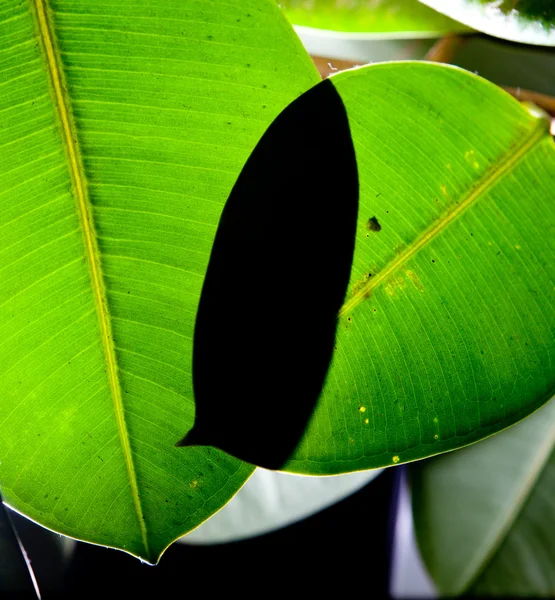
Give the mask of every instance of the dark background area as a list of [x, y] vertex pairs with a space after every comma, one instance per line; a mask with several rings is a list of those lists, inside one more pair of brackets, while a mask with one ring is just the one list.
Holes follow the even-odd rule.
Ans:
[[357, 595], [364, 589], [373, 598], [388, 598], [390, 563], [394, 512], [389, 507], [395, 506], [400, 468], [386, 470], [359, 491], [330, 507], [304, 520], [268, 534], [242, 541], [213, 545], [190, 545], [175, 543], [165, 552], [158, 566], [149, 566], [123, 552], [78, 542], [66, 569], [61, 569], [61, 561], [52, 542], [52, 533], [14, 513], [13, 520], [31, 561], [41, 590], [43, 600], [64, 596], [68, 598], [93, 597], [148, 597], [162, 598], [202, 593], [210, 597], [261, 597], [300, 593], [327, 597]]

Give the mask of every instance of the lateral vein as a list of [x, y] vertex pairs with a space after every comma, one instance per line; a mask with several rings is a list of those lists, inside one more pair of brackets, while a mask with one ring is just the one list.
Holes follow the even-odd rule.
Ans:
[[543, 119], [538, 119], [538, 124], [517, 148], [503, 156], [466, 195], [455, 207], [421, 234], [418, 238], [383, 269], [373, 276], [358, 292], [345, 302], [337, 315], [340, 319], [352, 311], [357, 306], [370, 296], [372, 291], [387, 280], [392, 274], [412, 257], [424, 246], [444, 230], [471, 206], [475, 203], [482, 193], [498, 181], [518, 163], [536, 143], [546, 135], [546, 126]]
[[131, 490], [135, 511], [138, 519], [142, 540], [147, 556], [150, 556], [146, 528], [139, 493], [137, 481], [123, 405], [123, 401], [111, 324], [108, 308], [106, 290], [99, 258], [99, 252], [92, 214], [91, 205], [77, 142], [77, 138], [64, 93], [63, 74], [55, 45], [55, 39], [46, 4], [48, 0], [34, 0], [36, 18], [53, 90], [56, 110], [61, 123], [62, 135], [69, 163], [70, 174], [75, 192], [77, 208], [83, 234], [86, 255], [89, 267], [101, 338], [107, 369], [108, 382], [113, 402], [119, 436]]

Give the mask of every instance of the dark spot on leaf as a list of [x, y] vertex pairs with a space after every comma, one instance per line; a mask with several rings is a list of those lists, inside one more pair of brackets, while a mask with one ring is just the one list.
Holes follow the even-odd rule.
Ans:
[[370, 231], [377, 232], [381, 231], [382, 228], [378, 221], [378, 219], [374, 216], [369, 219], [367, 223], [367, 227]]

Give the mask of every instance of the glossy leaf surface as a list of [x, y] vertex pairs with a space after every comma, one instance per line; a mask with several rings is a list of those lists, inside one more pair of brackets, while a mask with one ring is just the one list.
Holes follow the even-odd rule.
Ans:
[[513, 428], [471, 447], [415, 464], [412, 468], [414, 516], [417, 536], [423, 557], [441, 595], [516, 596], [553, 596], [555, 592], [555, 513], [553, 502], [555, 491], [555, 402], [551, 402]]
[[284, 107], [319, 79], [302, 46], [272, 0], [250, 0], [230, 4], [208, 1], [164, 1], [0, 0], [0, 398], [0, 488], [7, 503], [47, 527], [77, 538], [119, 548], [154, 563], [169, 543], [203, 521], [230, 499], [253, 468], [211, 448], [177, 449], [173, 444], [192, 426], [195, 412], [191, 380], [192, 337], [196, 310], [212, 244], [223, 205], [246, 159], [269, 124]]
[[466, 30], [467, 28], [437, 12], [422, 5], [416, 0], [357, 0], [346, 2], [339, 0], [280, 0], [279, 4], [293, 24], [326, 30], [355, 33], [363, 33], [384, 38], [405, 38], [436, 37], [454, 31]]
[[550, 0], [419, 0], [424, 4], [458, 21], [487, 34], [509, 40], [530, 44], [551, 46], [555, 46], [555, 4]]
[[547, 121], [533, 115], [502, 90], [472, 74], [453, 67], [423, 63], [377, 64], [331, 77], [346, 106], [358, 162], [360, 198], [355, 254], [347, 300], [340, 312], [334, 354], [319, 403], [304, 438], [288, 465], [288, 470], [307, 473], [336, 473], [411, 461], [467, 445], [515, 423], [550, 399], [555, 385], [555, 289], [555, 149]]

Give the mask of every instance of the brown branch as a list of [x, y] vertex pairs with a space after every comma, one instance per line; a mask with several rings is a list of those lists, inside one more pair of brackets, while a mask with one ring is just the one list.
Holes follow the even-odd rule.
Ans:
[[[438, 41], [427, 54], [426, 59], [436, 62], [450, 62], [459, 48], [465, 43], [467, 38], [459, 36], [446, 36]], [[531, 102], [555, 118], [555, 97], [521, 88], [508, 87], [502, 86], [504, 90], [521, 102]], [[351, 61], [311, 56], [312, 60], [320, 73], [323, 79], [334, 73], [358, 66], [365, 63], [358, 63]]]
[[351, 61], [311, 56], [314, 63], [323, 79], [336, 72], [352, 68], [358, 66], [365, 63], [358, 63]]
[[468, 37], [454, 34], [450, 34], [443, 37], [436, 42], [428, 52], [425, 57], [425, 60], [434, 62], [445, 63], [451, 63], [458, 52], [468, 40]]
[[555, 97], [550, 96], [543, 94], [520, 88], [508, 87], [504, 87], [502, 88], [521, 102], [530, 102], [547, 112], [550, 116], [555, 117]]

